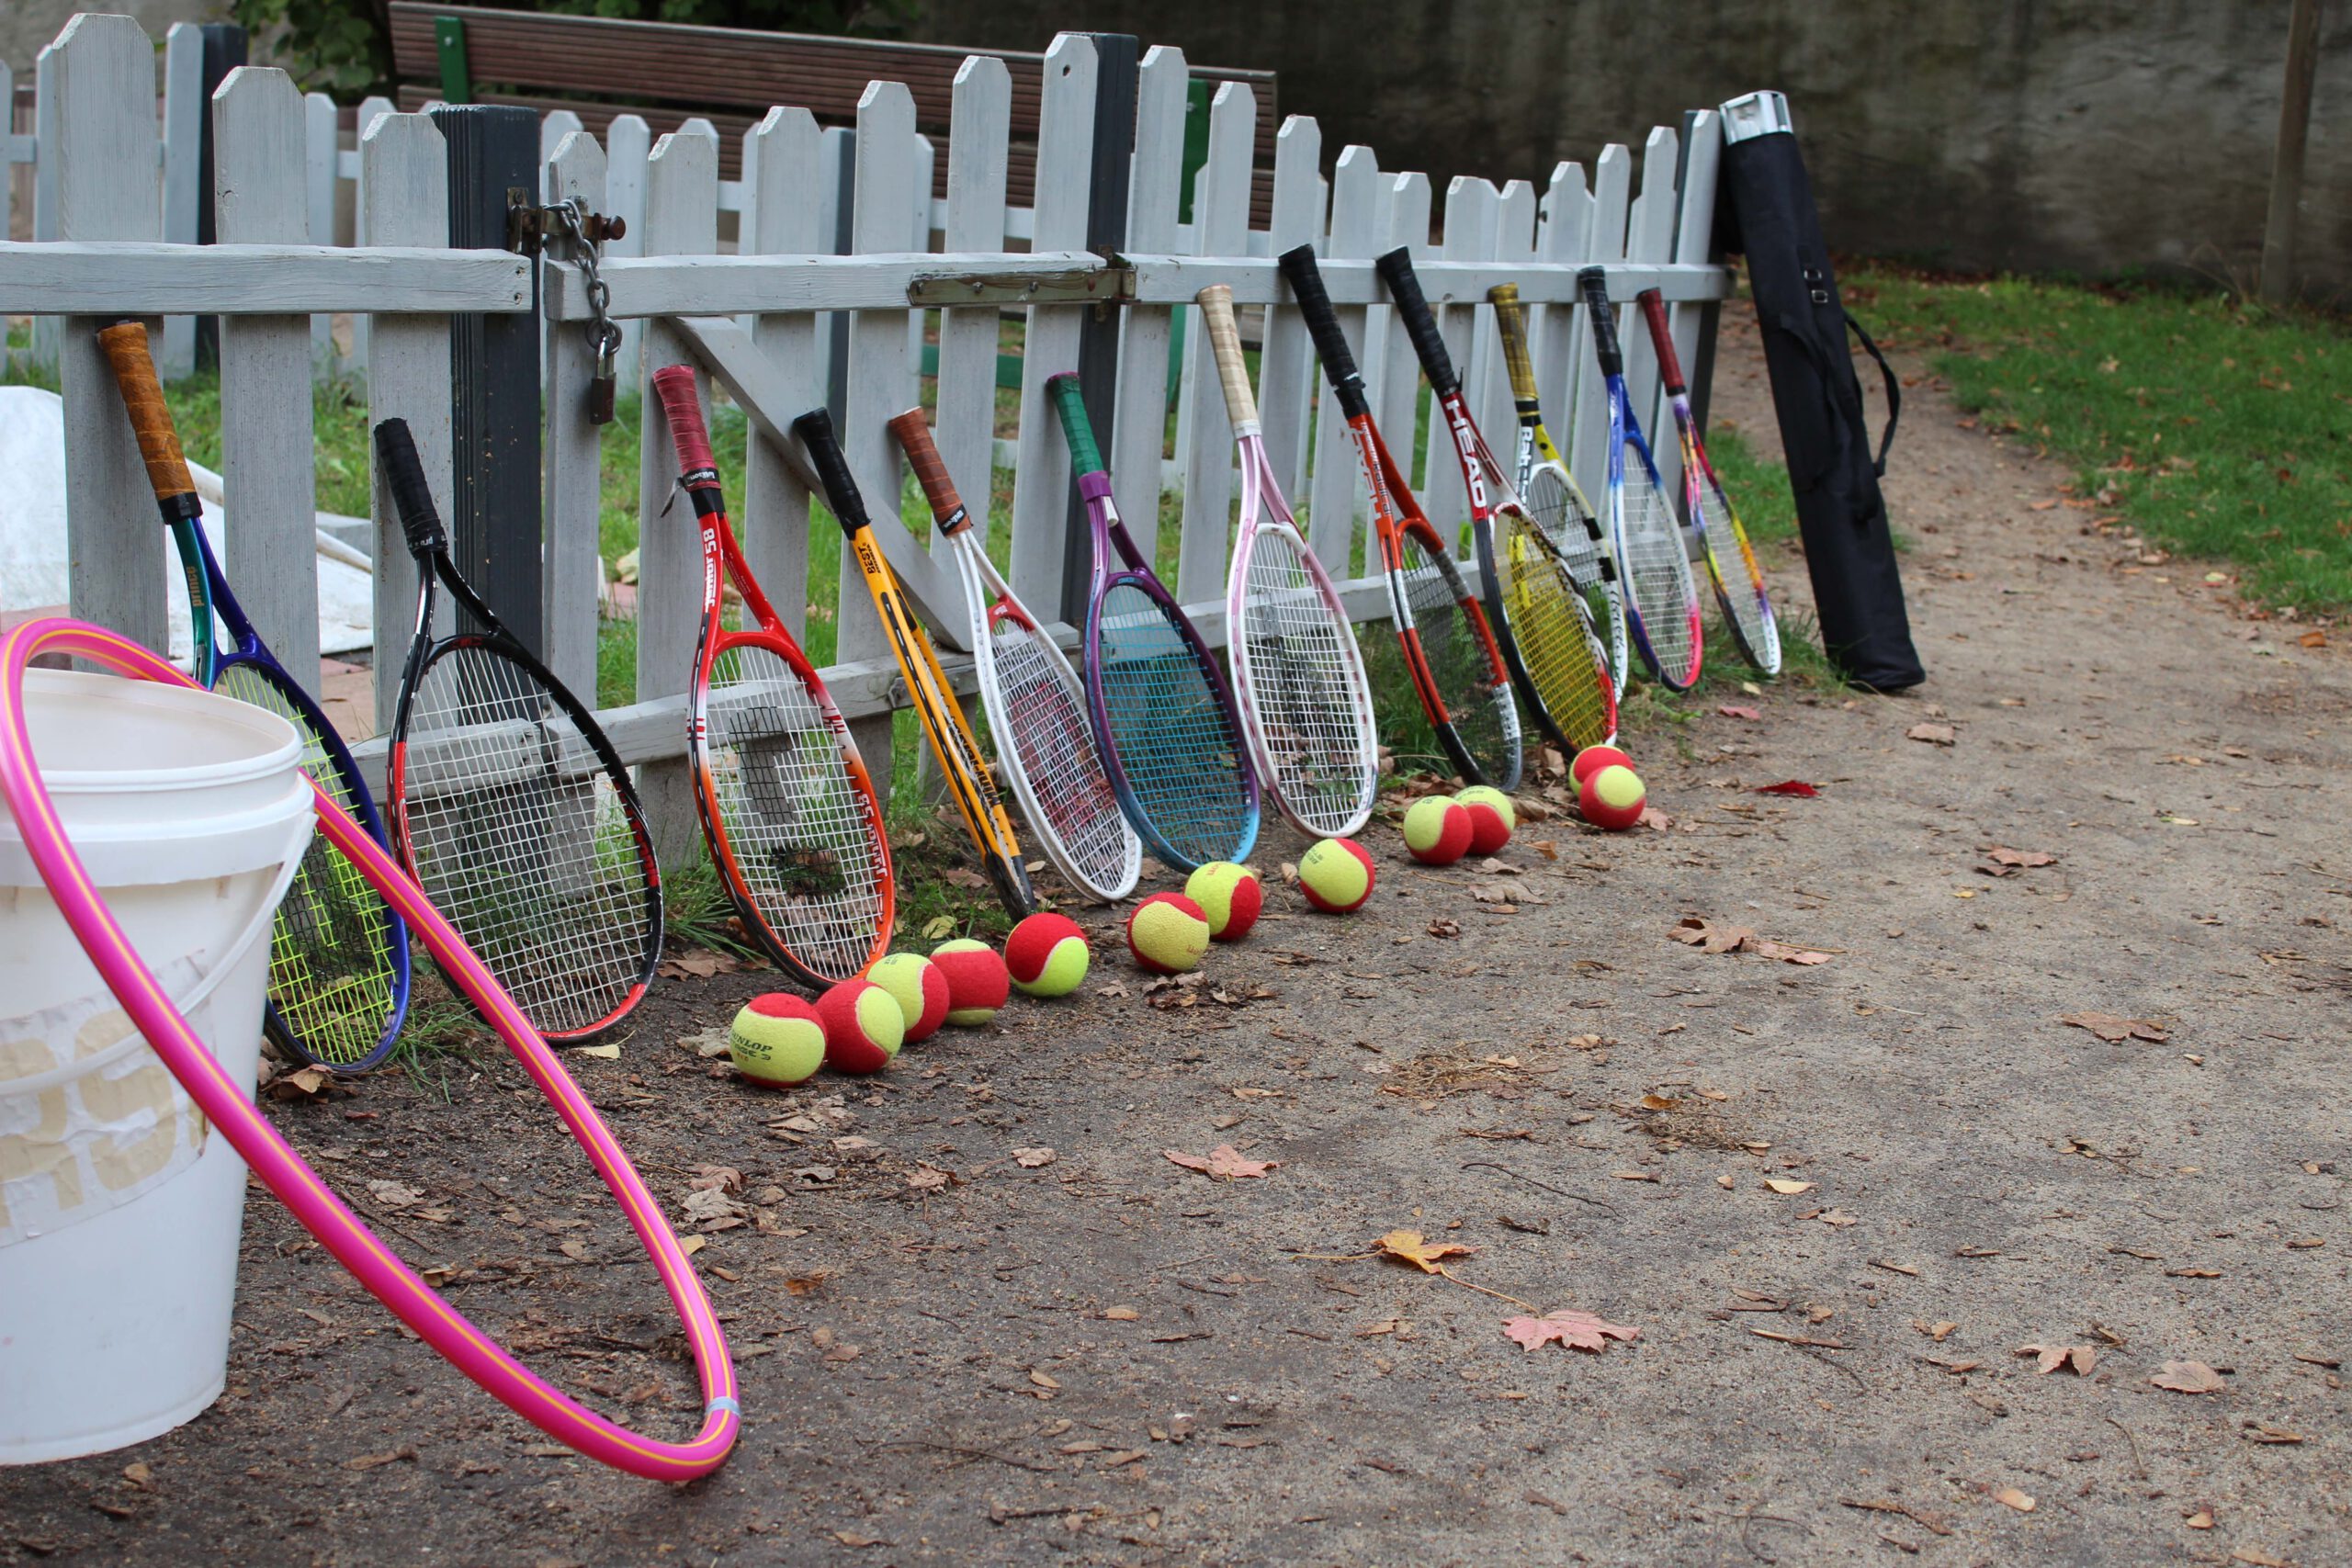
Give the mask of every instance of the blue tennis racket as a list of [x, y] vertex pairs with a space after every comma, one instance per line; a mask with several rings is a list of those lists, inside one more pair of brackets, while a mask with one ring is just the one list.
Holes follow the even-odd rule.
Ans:
[[1093, 561], [1085, 630], [1085, 680], [1091, 726], [1120, 806], [1156, 858], [1182, 872], [1213, 861], [1242, 861], [1255, 845], [1260, 821], [1260, 784], [1244, 744], [1230, 690], [1202, 637], [1140, 555], [1117, 513], [1075, 373], [1053, 376], [1046, 386], [1063, 425], [1092, 534]]
[[[314, 836], [275, 917], [265, 1028], [273, 1042], [319, 1066], [355, 1074], [380, 1064], [390, 1052], [404, 1019], [412, 974], [406, 925], [322, 833]], [[383, 823], [348, 749], [303, 687], [273, 658], [232, 594], [200, 526], [200, 504], [150, 355], [144, 324], [127, 320], [97, 333], [117, 380], [164, 519], [171, 528], [187, 582], [195, 678], [221, 694], [268, 710], [289, 721], [303, 744], [302, 766], [313, 784], [383, 845], [388, 842]], [[225, 653], [214, 637], [216, 611], [232, 644]]]

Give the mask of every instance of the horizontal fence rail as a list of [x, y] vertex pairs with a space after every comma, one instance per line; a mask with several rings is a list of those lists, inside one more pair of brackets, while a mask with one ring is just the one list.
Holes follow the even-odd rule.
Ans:
[[[751, 433], [735, 515], [751, 564], [796, 636], [820, 603], [833, 618], [834, 658], [823, 674], [887, 791], [890, 715], [906, 698], [881, 628], [845, 554], [832, 585], [813, 583], [812, 500], [786, 432], [797, 414], [831, 400], [854, 474], [883, 525], [875, 534], [964, 690], [971, 677], [961, 594], [928, 525], [888, 526], [908, 488], [886, 420], [922, 403], [949, 470], [1019, 593], [1074, 648], [1068, 615], [1085, 568], [1072, 543], [1068, 457], [1044, 397], [1046, 378], [1074, 367], [1090, 321], [1115, 334], [1117, 370], [1096, 395], [1119, 509], [1212, 644], [1220, 646], [1235, 481], [1233, 437], [1193, 297], [1210, 281], [1231, 286], [1256, 354], [1267, 451], [1356, 619], [1386, 616], [1354, 453], [1272, 255], [1315, 244], [1376, 416], [1442, 530], [1467, 514], [1459, 476], [1442, 446], [1424, 464], [1415, 434], [1427, 392], [1371, 258], [1408, 246], [1479, 424], [1504, 449], [1517, 424], [1487, 288], [1519, 286], [1546, 417], [1589, 496], [1603, 490], [1607, 410], [1575, 276], [1600, 264], [1628, 319], [1636, 290], [1661, 289], [1683, 363], [1705, 374], [1702, 341], [1733, 284], [1711, 235], [1721, 128], [1711, 110], [1531, 182], [1455, 178], [1442, 193], [1355, 145], [1327, 160], [1315, 120], [1291, 116], [1276, 137], [1270, 218], [1252, 225], [1256, 106], [1248, 82], [1220, 85], [1209, 108], [1207, 156], [1184, 212], [1181, 159], [1190, 72], [1179, 50], [1149, 48], [1137, 69], [1124, 244], [1087, 248], [1102, 61], [1087, 35], [1062, 34], [1047, 52], [1032, 154], [1012, 140], [1012, 84], [1003, 61], [975, 54], [956, 73], [944, 188], [903, 84], [869, 84], [852, 128], [821, 129], [806, 107], [776, 107], [743, 135], [742, 179], [721, 182], [717, 133], [691, 125], [635, 148], [625, 115], [600, 140], [554, 113], [543, 121], [541, 196], [627, 220], [599, 270], [635, 354], [620, 369], [624, 399], [667, 365], [691, 365], [710, 397], [740, 406]], [[241, 67], [213, 95], [220, 191], [280, 191], [273, 230], [311, 242], [190, 245], [179, 235], [153, 98], [156, 59], [129, 17], [80, 16], [41, 56], [39, 169], [54, 191], [35, 243], [0, 246], [0, 311], [48, 321], [66, 403], [74, 611], [164, 646], [164, 560], [137, 453], [93, 332], [117, 315], [229, 317], [243, 385], [277, 390], [224, 401], [230, 572], [264, 637], [280, 649], [315, 648], [315, 582], [282, 569], [311, 515], [311, 403], [291, 393], [318, 367], [318, 337], [281, 323], [350, 312], [370, 419], [406, 418], [445, 512], [452, 491], [451, 314], [543, 310], [542, 652], [566, 684], [595, 692], [612, 563], [599, 557], [606, 429], [592, 422], [589, 291], [570, 260], [449, 249], [447, 149], [431, 117], [363, 105], [356, 147], [329, 149], [330, 178], [352, 186], [356, 246], [319, 243], [317, 111], [280, 72]], [[677, 468], [662, 420], [639, 418], [634, 688], [602, 717], [639, 781], [665, 858], [693, 853], [697, 839], [681, 758], [702, 582], [694, 525], [671, 501]], [[380, 483], [375, 501], [374, 714], [388, 725], [414, 608], [415, 573]], [[1635, 405], [1664, 429], [1657, 370], [1645, 332], [1623, 330]], [[1033, 159], [1034, 209], [1007, 204], [1014, 152]], [[357, 748], [370, 771], [381, 768], [379, 740]]]

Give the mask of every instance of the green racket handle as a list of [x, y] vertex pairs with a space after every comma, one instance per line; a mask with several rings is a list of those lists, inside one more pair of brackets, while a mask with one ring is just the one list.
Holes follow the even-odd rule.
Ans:
[[1104, 466], [1083, 402], [1080, 380], [1075, 372], [1062, 372], [1049, 378], [1046, 389], [1063, 425], [1075, 473], [1081, 475], [1103, 471]]

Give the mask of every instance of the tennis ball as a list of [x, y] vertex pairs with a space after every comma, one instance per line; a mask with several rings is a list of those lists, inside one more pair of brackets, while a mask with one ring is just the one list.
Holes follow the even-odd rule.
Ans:
[[1596, 771], [1584, 781], [1579, 793], [1579, 809], [1588, 821], [1609, 830], [1623, 830], [1638, 823], [1646, 802], [1645, 787], [1640, 778], [1628, 767], [1613, 764]]
[[1240, 941], [1255, 924], [1262, 907], [1262, 893], [1258, 874], [1249, 867], [1226, 861], [1204, 863], [1189, 875], [1184, 893], [1199, 906], [1207, 919], [1212, 940], [1229, 942]]
[[1012, 984], [1026, 995], [1038, 998], [1057, 998], [1073, 992], [1087, 976], [1091, 954], [1084, 931], [1068, 916], [1044, 911], [1024, 918], [1013, 929], [1007, 941], [1004, 957]]
[[917, 1043], [935, 1033], [946, 1016], [950, 1005], [949, 986], [945, 976], [928, 959], [916, 953], [898, 953], [884, 957], [870, 967], [865, 977], [887, 991], [899, 1005], [904, 1021], [904, 1044]]
[[832, 986], [819, 998], [814, 1010], [823, 1026], [825, 1040], [825, 1064], [844, 1074], [868, 1075], [882, 1071], [899, 1053], [904, 1038], [904, 1016], [889, 991], [869, 980], [855, 978]]
[[1298, 866], [1300, 889], [1317, 909], [1331, 913], [1350, 913], [1361, 907], [1370, 897], [1374, 883], [1374, 864], [1369, 854], [1351, 840], [1341, 838], [1318, 840], [1302, 858]]
[[1473, 833], [1468, 852], [1481, 856], [1491, 855], [1507, 844], [1516, 825], [1516, 811], [1508, 795], [1489, 785], [1474, 785], [1458, 792], [1453, 799], [1468, 812]]
[[1579, 785], [1593, 773], [1607, 766], [1614, 765], [1631, 768], [1632, 761], [1629, 756], [1620, 749], [1608, 745], [1596, 745], [1584, 748], [1572, 760], [1570, 769], [1573, 781]]
[[753, 998], [736, 1013], [728, 1039], [729, 1053], [739, 1073], [756, 1085], [781, 1088], [803, 1083], [820, 1068], [825, 1056], [825, 1029], [817, 1012], [801, 998], [782, 993], [771, 993]]
[[1126, 928], [1128, 946], [1137, 964], [1157, 975], [1184, 972], [1195, 969], [1211, 939], [1211, 924], [1202, 907], [1189, 897], [1164, 891], [1148, 896], [1131, 912]]
[[946, 978], [950, 1005], [944, 1021], [958, 1027], [978, 1027], [988, 1023], [1009, 998], [1010, 977], [1004, 959], [988, 944], [968, 938], [946, 942], [934, 949], [931, 959]]
[[1474, 839], [1470, 813], [1453, 799], [1443, 795], [1425, 795], [1408, 809], [1403, 821], [1403, 836], [1409, 853], [1421, 863], [1442, 866], [1455, 863], [1469, 852]]

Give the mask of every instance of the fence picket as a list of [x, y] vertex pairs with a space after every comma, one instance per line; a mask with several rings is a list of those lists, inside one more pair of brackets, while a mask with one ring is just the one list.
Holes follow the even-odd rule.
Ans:
[[[1715, 110], [1700, 110], [1688, 118], [1678, 203], [1673, 257], [1678, 263], [1702, 264], [1709, 260], [1713, 247], [1713, 217], [1722, 146], [1720, 118]], [[1668, 306], [1669, 333], [1686, 378], [1701, 375], [1697, 353], [1704, 308], [1685, 303]], [[1681, 466], [1678, 442], [1673, 457], [1678, 473]]]
[[[1316, 374], [1305, 322], [1294, 308], [1267, 306], [1261, 329], [1258, 399], [1268, 454], [1286, 499], [1306, 497], [1308, 400]], [[1321, 242], [1325, 233], [1326, 190], [1318, 171], [1321, 143], [1319, 127], [1312, 118], [1290, 116], [1277, 137], [1268, 254], [1277, 255], [1297, 244]]]
[[[1516, 408], [1500, 347], [1499, 330], [1493, 325], [1493, 312], [1490, 307], [1481, 310], [1473, 359], [1478, 367], [1479, 397], [1473, 404], [1481, 430], [1506, 467], [1515, 472]], [[1534, 260], [1536, 243], [1536, 196], [1532, 182], [1512, 179], [1502, 188], [1498, 207], [1495, 259], [1521, 267]]]
[[[62, 239], [59, 213], [59, 168], [65, 159], [60, 125], [58, 51], [63, 34], [44, 48], [37, 55], [35, 72], [36, 92], [35, 131], [36, 148], [57, 149], [58, 155], [39, 154], [34, 169], [32, 239], [37, 242]], [[43, 317], [34, 320], [31, 341], [33, 363], [44, 367], [58, 367], [62, 336], [66, 324], [55, 318]]]
[[[1313, 468], [1306, 492], [1310, 546], [1336, 579], [1351, 575], [1356, 525], [1366, 514], [1369, 496], [1346, 424], [1319, 366], [1310, 362], [1308, 375], [1317, 398]], [[1330, 222], [1325, 251], [1329, 258], [1360, 258], [1375, 254], [1382, 233], [1379, 227], [1380, 183], [1376, 157], [1370, 147], [1351, 144], [1340, 152], [1331, 183]], [[1368, 364], [1365, 306], [1339, 306], [1335, 314], [1361, 367]]]
[[[41, 59], [43, 146], [43, 173], [52, 178], [55, 238], [71, 241], [157, 239], [159, 231], [159, 143], [153, 114], [123, 109], [153, 103], [156, 66], [149, 39], [131, 17], [85, 13], [72, 18]], [[42, 317], [55, 331], [65, 426], [74, 435], [65, 451], [71, 604], [74, 614], [162, 651], [168, 647], [163, 553], [157, 538], [153, 498], [116, 386], [95, 335], [106, 320]]]
[[[1234, 456], [1233, 438], [1209, 337], [1195, 320], [1186, 333], [1186, 370], [1179, 407], [1177, 451], [1183, 477], [1182, 520], [1174, 593], [1182, 603], [1221, 601], [1228, 552]], [[1193, 228], [1195, 254], [1216, 256], [1245, 255], [1252, 175], [1251, 157], [1256, 117], [1254, 95], [1247, 84], [1227, 81], [1219, 86], [1212, 102], [1208, 157], [1196, 181]]]
[[[226, 552], [243, 608], [288, 672], [315, 694], [319, 675], [310, 319], [300, 315], [238, 315], [220, 318], [221, 449], [227, 525]], [[279, 69], [241, 66], [229, 73], [213, 97], [216, 230], [220, 243], [302, 243], [309, 237], [304, 103], [290, 76]]]
[[[1566, 455], [1578, 487], [1598, 504], [1606, 486], [1607, 446], [1606, 390], [1592, 350], [1589, 323], [1583, 321], [1584, 308], [1574, 308], [1577, 319], [1573, 353], [1577, 387]], [[1611, 143], [1603, 149], [1595, 164], [1585, 253], [1586, 264], [1610, 265], [1623, 260], [1631, 156], [1624, 145]]]
[[[1471, 262], [1493, 258], [1500, 196], [1490, 182], [1476, 176], [1458, 176], [1450, 183], [1443, 217], [1443, 243], [1440, 253], [1443, 260]], [[1452, 547], [1459, 547], [1459, 532], [1468, 515], [1468, 502], [1460, 468], [1439, 413], [1432, 408], [1422, 499], [1430, 521]], [[1478, 417], [1484, 366], [1478, 333], [1483, 316], [1491, 312], [1481, 299], [1447, 302], [1442, 290], [1431, 286], [1426, 291], [1474, 419]]]
[[[652, 141], [648, 123], [636, 114], [620, 114], [608, 124], [605, 134], [607, 214], [624, 220], [625, 232], [607, 246], [607, 254], [616, 258], [643, 255], [648, 167]], [[632, 321], [623, 322], [623, 341], [616, 365], [620, 387], [639, 388], [643, 323]]]
[[[1167, 305], [1136, 305], [1127, 309], [1122, 334], [1120, 377], [1111, 443], [1107, 450], [1118, 511], [1148, 558], [1156, 549], [1159, 502], [1166, 481], [1163, 468], [1173, 310]], [[1129, 198], [1126, 245], [1135, 254], [1170, 254], [1180, 247], [1179, 218], [1189, 76], [1184, 55], [1173, 47], [1157, 46], [1146, 52], [1139, 68], [1137, 117]]]
[[[1420, 367], [1406, 333], [1394, 328], [1394, 307], [1384, 307], [1387, 321], [1381, 345], [1382, 378], [1377, 402], [1379, 428], [1410, 483], [1415, 473], [1416, 425], [1422, 397]], [[1387, 231], [1378, 248], [1383, 253], [1400, 245], [1408, 246], [1417, 263], [1429, 254], [1430, 190], [1427, 175], [1415, 172], [1396, 175], [1390, 183]], [[1430, 463], [1432, 473], [1452, 466], [1450, 457], [1442, 464]], [[1432, 446], [1435, 457], [1445, 458], [1444, 448]]]
[[[766, 436], [748, 436], [742, 542], [752, 570], [763, 583], [774, 585], [770, 600], [796, 641], [805, 637], [809, 577], [809, 496]], [[754, 254], [804, 254], [820, 249], [817, 198], [820, 131], [808, 109], [773, 107], [747, 138], [757, 154], [747, 165], [746, 184], [754, 183], [748, 248]], [[790, 413], [822, 400], [823, 378], [810, 315], [757, 315], [752, 328], [753, 344], [785, 387]]]
[[[602, 573], [599, 546], [601, 495], [600, 427], [590, 422], [588, 398], [596, 359], [585, 323], [547, 323], [543, 333], [543, 392], [546, 423], [542, 494], [546, 533], [542, 620], [547, 664], [560, 682], [579, 694], [596, 692]], [[583, 130], [573, 130], [558, 141], [542, 172], [542, 188], [549, 203], [579, 198], [592, 211], [602, 210], [605, 196], [605, 158], [602, 147]]]
[[[164, 56], [162, 238], [169, 243], [197, 243], [201, 198], [200, 148], [204, 117], [209, 111], [203, 91], [202, 32], [199, 24], [175, 21], [167, 31]], [[159, 377], [174, 381], [194, 372], [197, 319], [187, 316], [165, 318], [156, 356]], [[5, 217], [5, 198], [0, 198], [0, 217]]]
[[[1000, 327], [1000, 308], [992, 305], [940, 310], [933, 423], [934, 443], [968, 510], [974, 530], [985, 544], [990, 528], [993, 457], [993, 407]], [[1002, 60], [973, 54], [961, 62], [953, 88], [944, 249], [952, 253], [998, 252], [1003, 248], [1012, 94], [1010, 73]], [[958, 630], [947, 639], [960, 647], [967, 638]]]
[[[304, 237], [311, 245], [331, 246], [336, 243], [335, 201], [339, 150], [336, 105], [326, 94], [311, 93], [303, 96], [304, 182]], [[322, 375], [333, 370], [332, 319], [321, 313], [310, 319], [310, 351], [312, 370]]]
[[[1572, 305], [1546, 304], [1532, 310], [1530, 322], [1531, 354], [1546, 425], [1555, 443], [1571, 440], [1575, 393], [1582, 379], [1577, 373], [1583, 341], [1577, 335], [1577, 315]], [[1542, 206], [1537, 240], [1538, 260], [1547, 265], [1575, 266], [1584, 260], [1590, 223], [1592, 203], [1581, 163], [1563, 162], [1555, 166]]]
[[[371, 240], [368, 227], [369, 164], [365, 154], [367, 133], [382, 118], [396, 111], [391, 100], [376, 96], [364, 99], [356, 113], [356, 133], [352, 163], [354, 184], [352, 230], [355, 247], [390, 243], [383, 240]], [[355, 316], [351, 327], [351, 348], [343, 361], [343, 370], [356, 376], [364, 376], [368, 365], [374, 317], [362, 313]]]
[[[1625, 257], [1630, 262], [1664, 263], [1671, 258], [1678, 206], [1675, 186], [1679, 164], [1679, 137], [1671, 128], [1655, 127], [1648, 135], [1642, 158], [1641, 191], [1629, 217]], [[1661, 428], [1657, 417], [1662, 406], [1658, 362], [1647, 331], [1632, 303], [1633, 288], [1611, 291], [1623, 295], [1621, 314], [1630, 401], [1645, 433], [1655, 435]], [[1653, 441], [1668, 494], [1679, 494], [1679, 455], [1669, 455], [1676, 443]]]

